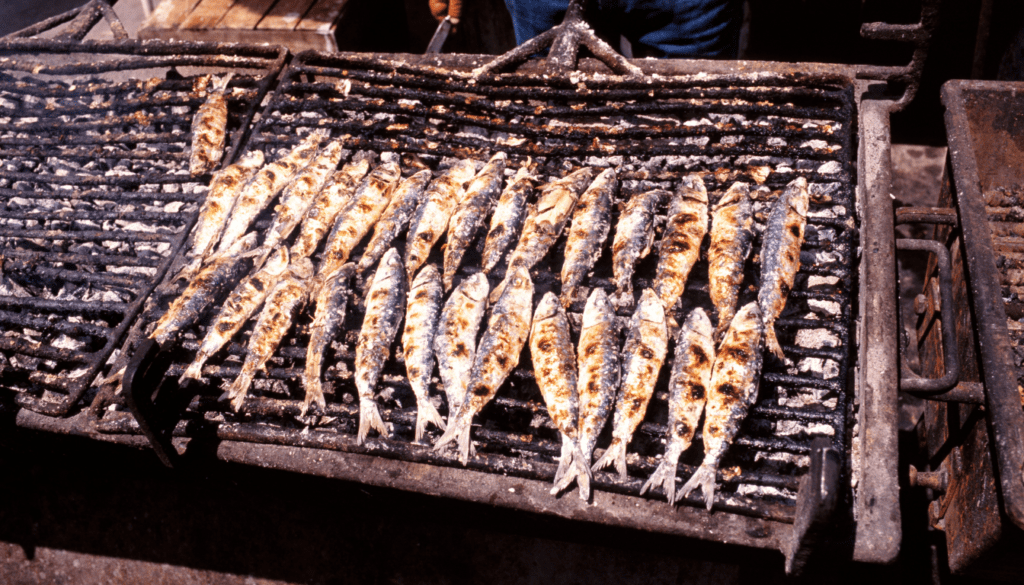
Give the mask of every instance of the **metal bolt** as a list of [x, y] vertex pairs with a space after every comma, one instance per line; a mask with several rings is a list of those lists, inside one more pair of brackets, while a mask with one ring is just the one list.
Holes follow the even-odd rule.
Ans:
[[944, 493], [948, 487], [948, 475], [944, 467], [937, 471], [918, 471], [916, 467], [911, 465], [909, 469], [909, 482], [911, 486], [922, 487], [928, 488], [940, 493]]
[[944, 517], [941, 516], [942, 512], [941, 504], [939, 500], [934, 500], [929, 503], [928, 511], [929, 521], [933, 528], [944, 531], [945, 526]]
[[914, 299], [913, 304], [913, 308], [916, 314], [921, 315], [925, 313], [928, 305], [926, 296], [923, 294], [918, 294]]

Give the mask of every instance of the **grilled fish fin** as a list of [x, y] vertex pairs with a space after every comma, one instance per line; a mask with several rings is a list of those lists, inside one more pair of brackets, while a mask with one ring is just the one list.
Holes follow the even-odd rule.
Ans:
[[556, 495], [567, 489], [575, 479], [579, 487], [581, 500], [589, 501], [591, 492], [590, 484], [593, 478], [592, 471], [587, 463], [587, 459], [578, 445], [574, 445], [571, 456], [571, 461], [568, 469], [566, 473], [560, 480], [556, 480], [556, 484], [550, 491], [551, 495]]
[[687, 495], [696, 488], [701, 488], [705, 501], [707, 509], [711, 510], [714, 501], [716, 469], [703, 463], [688, 481], [684, 485], [678, 493], [673, 504]]
[[456, 415], [453, 421], [451, 415], [449, 418], [449, 425], [445, 432], [439, 439], [434, 447], [434, 451], [439, 451], [448, 444], [453, 442], [457, 442], [459, 454], [459, 459], [462, 464], [466, 465], [470, 456], [474, 454], [471, 439], [471, 424], [472, 416], [464, 418]]
[[232, 409], [237, 412], [243, 404], [255, 375], [255, 368], [248, 366], [248, 361], [243, 367], [237, 378], [233, 382], [228, 390], [228, 397], [230, 398]]
[[319, 377], [319, 364], [317, 364], [317, 371], [314, 375], [307, 371], [304, 379], [305, 395], [304, 402], [301, 409], [301, 415], [305, 416], [314, 401], [322, 412], [326, 409], [326, 401], [324, 395], [321, 381]]
[[664, 491], [670, 504], [675, 504], [675, 488], [677, 468], [677, 462], [666, 457], [657, 468], [641, 489], [640, 494], [641, 496], [653, 488], [661, 487]]
[[360, 413], [359, 426], [357, 436], [357, 444], [361, 445], [365, 440], [371, 428], [378, 431], [382, 436], [387, 437], [387, 429], [380, 414], [377, 404], [371, 400], [360, 399]]
[[626, 479], [626, 449], [627, 445], [625, 441], [617, 438], [613, 438], [612, 442], [602, 456], [592, 467], [592, 471], [597, 471], [605, 468], [609, 466], [613, 466], [619, 474], [621, 479]]
[[179, 380], [179, 385], [183, 384], [188, 380], [199, 380], [201, 377], [201, 371], [207, 357], [201, 352], [199, 352], [193, 361], [186, 369]]
[[559, 460], [559, 464], [554, 479], [554, 483], [558, 483], [572, 467], [574, 454], [572, 442], [567, 437], [563, 436], [563, 441]]
[[417, 416], [415, 430], [415, 441], [420, 442], [425, 433], [428, 423], [432, 423], [442, 430], [446, 430], [446, 425], [443, 419], [429, 399], [419, 400], [417, 406]]
[[774, 324], [765, 328], [765, 347], [772, 353], [781, 360], [788, 361], [784, 354], [776, 335]]

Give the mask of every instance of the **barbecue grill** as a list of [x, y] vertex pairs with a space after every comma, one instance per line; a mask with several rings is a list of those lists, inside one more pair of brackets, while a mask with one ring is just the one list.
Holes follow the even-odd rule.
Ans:
[[[184, 262], [179, 251], [194, 220], [201, 188], [197, 186], [163, 257], [118, 333], [120, 351], [96, 362], [106, 376], [125, 369], [125, 384], [102, 383], [87, 412], [59, 421], [35, 413], [64, 414], [83, 394], [69, 395], [64, 410], [39, 408], [38, 385], [26, 382], [16, 395], [23, 408], [16, 419], [21, 425], [127, 442], [143, 432], [167, 464], [174, 464], [185, 445], [213, 439], [220, 459], [353, 480], [597, 522], [778, 550], [785, 553], [787, 570], [798, 571], [814, 551], [823, 530], [845, 531], [854, 542], [853, 559], [889, 563], [900, 550], [896, 471], [896, 305], [892, 205], [889, 197], [888, 114], [912, 98], [935, 8], [927, 4], [921, 24], [911, 26], [865, 25], [865, 36], [913, 41], [919, 46], [908, 68], [700, 61], [625, 61], [590, 37], [575, 3], [561, 32], [547, 60], [525, 59], [539, 47], [527, 46], [505, 57], [302, 52], [288, 64], [249, 137], [240, 118], [228, 159], [255, 148], [274, 159], [315, 128], [350, 137], [349, 151], [396, 152], [407, 169], [440, 169], [452, 158], [483, 160], [496, 151], [509, 153], [511, 169], [530, 158], [545, 178], [556, 178], [579, 166], [615, 167], [622, 184], [617, 202], [651, 187], [673, 189], [683, 173], [702, 172], [713, 203], [734, 180], [763, 183], [775, 192], [798, 175], [811, 182], [812, 204], [800, 273], [777, 329], [793, 365], [767, 361], [758, 399], [722, 467], [714, 511], [708, 514], [693, 497], [675, 510], [658, 497], [637, 496], [665, 446], [667, 367], [645, 420], [630, 447], [628, 479], [597, 472], [593, 504], [547, 495], [559, 449], [556, 433], [534, 383], [526, 355], [473, 428], [478, 453], [464, 469], [453, 457], [411, 442], [415, 410], [397, 351], [378, 388], [390, 434], [356, 446], [354, 436], [357, 413], [351, 376], [355, 337], [362, 320], [362, 301], [355, 298], [347, 316], [347, 333], [328, 350], [328, 408], [313, 419], [298, 418], [309, 315], [302, 316], [237, 414], [218, 401], [223, 382], [236, 376], [251, 325], [203, 370], [204, 382], [180, 389], [175, 382], [196, 351], [208, 318], [163, 352], [145, 337], [181, 287], [170, 278]], [[283, 53], [232, 46], [231, 52], [255, 51], [245, 57], [225, 58], [225, 45], [120, 43], [121, 51], [158, 52], [164, 59], [159, 66], [266, 69], [264, 78], [252, 75], [248, 117]], [[694, 268], [678, 318], [696, 306], [709, 307], [706, 261]], [[539, 291], [557, 286], [563, 244], [534, 269]], [[607, 254], [583, 287], [611, 287]], [[47, 42], [9, 40], [0, 50], [46, 52]], [[702, 451], [693, 447], [680, 461], [683, 480], [695, 469]], [[638, 267], [635, 289], [640, 290], [654, 277], [650, 258]], [[457, 281], [479, 270], [478, 248], [468, 253]], [[881, 80], [905, 85], [902, 96], [887, 95]], [[771, 195], [756, 203], [762, 227]], [[577, 333], [582, 298], [569, 309]], [[179, 170], [187, 166], [180, 143], [173, 159]], [[99, 45], [78, 43], [72, 47], [100, 55]], [[580, 43], [600, 59], [576, 58]], [[255, 221], [257, 230], [268, 229], [269, 211]], [[191, 114], [181, 114], [176, 124], [187, 129]], [[182, 112], [199, 104], [185, 100]], [[504, 273], [492, 273], [492, 288]]]

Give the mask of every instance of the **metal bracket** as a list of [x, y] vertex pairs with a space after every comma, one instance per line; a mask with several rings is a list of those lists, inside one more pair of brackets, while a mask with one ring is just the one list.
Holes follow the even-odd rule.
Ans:
[[170, 439], [181, 413], [191, 400], [192, 396], [180, 391], [176, 381], [165, 377], [167, 371], [173, 363], [168, 352], [164, 352], [155, 340], [147, 338], [139, 346], [126, 366], [122, 381], [122, 392], [129, 408], [160, 460], [168, 467], [174, 467], [180, 458]]
[[785, 570], [788, 575], [799, 575], [815, 553], [827, 546], [830, 536], [834, 536], [836, 532], [833, 520], [834, 513], [837, 508], [842, 461], [839, 452], [833, 448], [831, 439], [819, 436], [812, 441], [810, 456], [810, 467], [808, 473], [802, 478], [797, 498], [796, 516], [788, 549], [785, 553]]
[[81, 41], [99, 21], [105, 19], [110, 27], [115, 40], [129, 40], [129, 35], [118, 17], [111, 7], [111, 3], [104, 0], [90, 0], [87, 4], [47, 19], [21, 30], [9, 34], [1, 38], [5, 39], [22, 38], [28, 38], [53, 29], [65, 23], [69, 23], [65, 31], [58, 35], [57, 39]]
[[894, 103], [890, 111], [895, 112], [904, 109], [914, 98], [920, 85], [920, 80], [932, 35], [938, 26], [940, 0], [922, 0], [921, 17], [919, 23], [898, 25], [880, 22], [864, 23], [861, 28], [861, 37], [871, 40], [883, 40], [907, 42], [914, 44], [914, 51], [910, 63], [904, 66], [865, 66], [857, 75], [858, 79], [881, 80], [888, 82], [898, 82], [906, 84], [903, 95]]

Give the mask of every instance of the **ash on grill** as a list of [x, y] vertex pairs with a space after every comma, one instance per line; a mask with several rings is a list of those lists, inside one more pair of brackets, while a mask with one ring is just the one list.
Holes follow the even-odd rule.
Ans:
[[205, 98], [192, 87], [198, 75], [178, 71], [175, 66], [249, 67], [231, 81], [228, 131], [237, 133], [247, 127], [252, 108], [267, 88], [259, 69], [269, 69], [280, 56], [276, 50], [240, 51], [241, 57], [217, 55], [212, 47], [192, 44], [155, 48], [129, 42], [75, 43], [31, 39], [0, 42], [0, 208], [0, 387], [16, 391], [19, 404], [47, 414], [66, 414], [88, 388], [114, 350], [186, 234], [204, 196], [208, 177], [192, 178], [187, 172], [192, 116]]
[[[631, 195], [654, 188], [674, 190], [685, 173], [702, 172], [712, 206], [734, 180], [766, 184], [772, 192], [755, 201], [755, 259], [770, 204], [787, 183], [799, 175], [809, 180], [812, 200], [799, 274], [776, 330], [791, 365], [766, 359], [758, 400], [723, 464], [716, 506], [743, 514], [792, 521], [799, 478], [807, 469], [811, 439], [824, 435], [845, 452], [852, 289], [851, 268], [855, 237], [852, 160], [852, 89], [845, 80], [797, 76], [658, 78], [650, 84], [581, 74], [568, 86], [538, 85], [538, 79], [512, 74], [473, 82], [467, 75], [357, 57], [304, 54], [291, 66], [253, 134], [250, 147], [263, 149], [269, 161], [281, 156], [309, 131], [326, 127], [334, 138], [349, 133], [351, 151], [398, 152], [404, 177], [426, 167], [435, 173], [458, 159], [471, 158], [481, 164], [498, 151], [509, 153], [508, 177], [530, 157], [543, 181], [556, 179], [581, 166], [615, 167], [621, 182], [612, 225]], [[458, 465], [456, 458], [412, 443], [417, 406], [407, 381], [397, 341], [377, 389], [390, 436], [356, 446], [357, 398], [352, 378], [355, 344], [363, 318], [364, 300], [355, 297], [346, 317], [345, 332], [328, 349], [325, 372], [328, 405], [323, 418], [298, 418], [304, 393], [301, 382], [311, 314], [303, 313], [237, 415], [216, 399], [238, 373], [252, 323], [203, 369], [207, 385], [199, 389], [179, 433], [212, 426], [221, 438], [325, 447], [443, 465]], [[479, 454], [468, 463], [471, 468], [549, 480], [554, 476], [561, 443], [534, 381], [527, 349], [496, 399], [475, 420], [473, 436]], [[635, 495], [655, 468], [666, 445], [668, 367], [664, 368], [646, 418], [628, 449], [629, 479], [597, 472], [594, 487]], [[694, 306], [714, 314], [708, 292], [706, 243], [681, 303], [670, 312], [679, 323]], [[578, 336], [584, 300], [594, 286], [613, 292], [610, 241], [569, 309], [574, 336]], [[547, 290], [558, 292], [565, 236], [533, 270], [537, 300]], [[179, 377], [206, 332], [203, 324], [181, 336], [169, 377]], [[467, 253], [454, 284], [480, 271], [483, 234]], [[636, 295], [651, 284], [657, 261], [656, 252], [639, 263], [633, 283]], [[759, 264], [749, 261], [740, 305], [755, 299]], [[688, 478], [702, 459], [699, 445], [685, 452], [680, 463], [680, 480]], [[143, 322], [155, 322], [178, 289], [173, 289], [147, 309]], [[437, 376], [431, 385], [434, 403], [447, 415]], [[489, 275], [492, 289], [504, 278], [504, 263]], [[113, 421], [99, 429], [116, 433], [130, 429]], [[272, 209], [255, 222], [260, 231], [269, 227]], [[665, 223], [667, 201], [658, 209], [658, 235]], [[633, 309], [625, 305], [617, 313], [624, 326]], [[428, 261], [440, 264], [442, 250], [437, 245]], [[599, 451], [609, 443], [610, 427], [598, 443]], [[432, 428], [428, 438], [433, 443], [440, 434]], [[695, 494], [685, 501], [701, 506]], [[365, 240], [351, 257], [360, 256]]]

